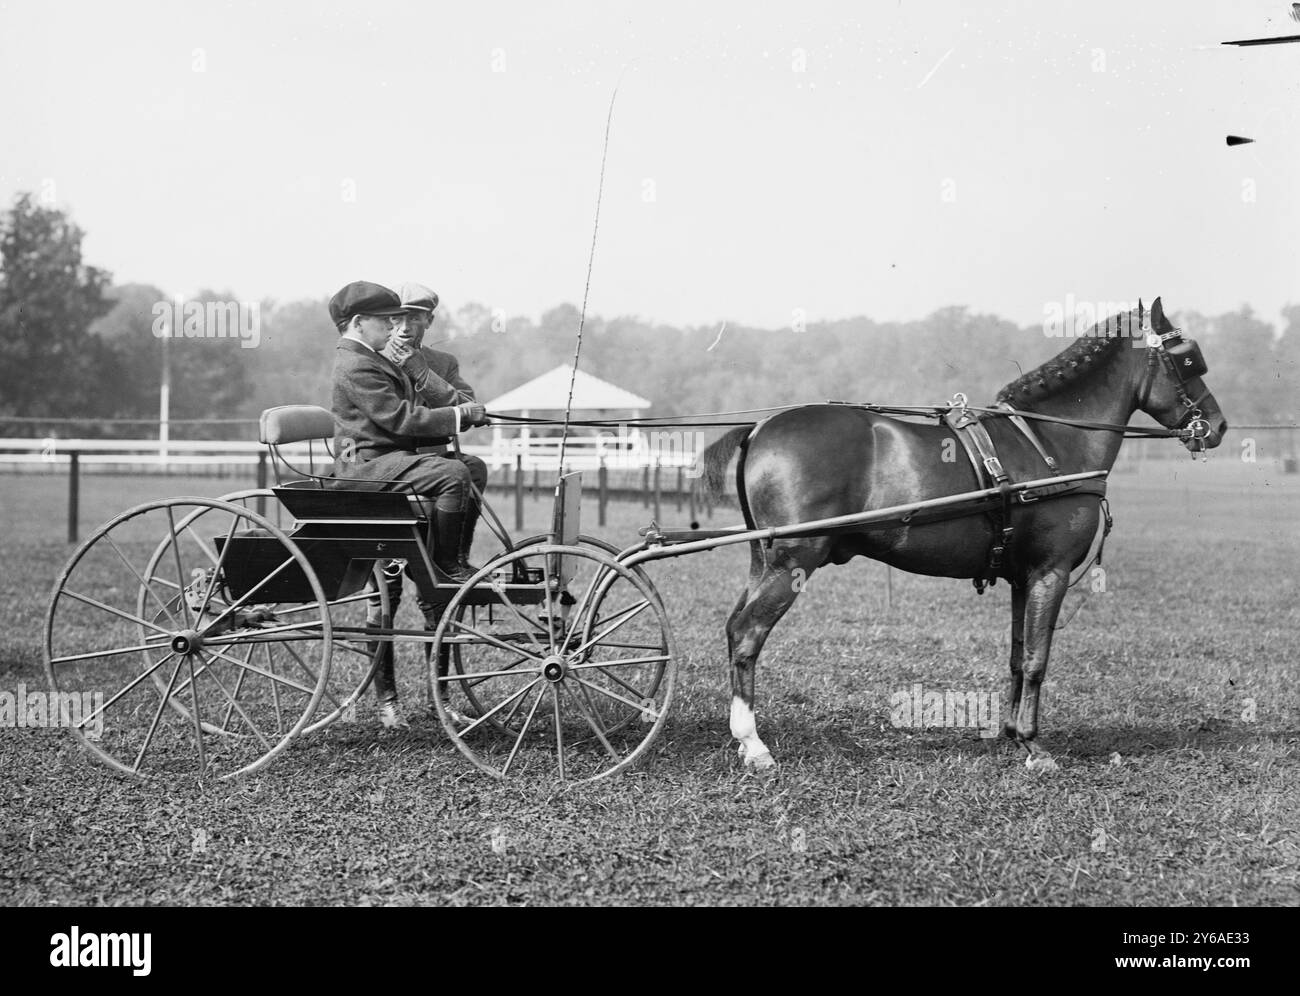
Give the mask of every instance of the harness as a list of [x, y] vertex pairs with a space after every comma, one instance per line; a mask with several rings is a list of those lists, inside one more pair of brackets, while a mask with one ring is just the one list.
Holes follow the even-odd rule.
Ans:
[[[983, 574], [971, 580], [979, 595], [995, 583], [1003, 568], [1014, 533], [1013, 506], [1074, 494], [1093, 494], [1103, 499], [1104, 529], [1102, 544], [1114, 523], [1104, 502], [1106, 486], [1105, 480], [1089, 480], [1063, 483], [1017, 493], [1012, 490], [1013, 483], [997, 454], [996, 447], [977, 413], [969, 408], [965, 395], [957, 394], [942, 418], [961, 443], [972, 466], [979, 487], [998, 488], [1001, 500], [988, 512], [993, 528], [993, 535]], [[1004, 402], [996, 406], [1020, 432], [1054, 475], [1060, 475], [1059, 464], [1047, 451], [1026, 420], [1010, 405]], [[1100, 547], [1096, 559], [1100, 563], [1102, 551]]]

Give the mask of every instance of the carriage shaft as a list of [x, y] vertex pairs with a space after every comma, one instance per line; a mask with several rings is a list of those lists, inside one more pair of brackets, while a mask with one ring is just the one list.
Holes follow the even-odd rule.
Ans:
[[[895, 524], [906, 525], [911, 523], [901, 520], [923, 512], [948, 509], [967, 504], [972, 507], [955, 513], [953, 517], [984, 513], [988, 503], [1001, 500], [1002, 492], [997, 486], [937, 498], [794, 524], [751, 529], [742, 529], [723, 535], [713, 533], [702, 539], [663, 543], [646, 547], [637, 546], [619, 555], [619, 560], [626, 566], [713, 549], [724, 545], [762, 541], [767, 542], [788, 537], [813, 535], [863, 526]], [[1013, 495], [1056, 485], [1072, 484], [1104, 478], [1109, 471], [1097, 470], [1034, 480], [1009, 485], [1008, 492]]]

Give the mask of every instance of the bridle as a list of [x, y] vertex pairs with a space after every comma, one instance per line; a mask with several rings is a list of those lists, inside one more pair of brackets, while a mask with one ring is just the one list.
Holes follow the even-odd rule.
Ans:
[[1153, 331], [1147, 335], [1147, 363], [1143, 381], [1137, 395], [1137, 408], [1145, 410], [1159, 370], [1162, 364], [1168, 371], [1175, 385], [1177, 400], [1183, 410], [1174, 427], [1181, 437], [1195, 442], [1195, 451], [1204, 454], [1211, 428], [1199, 405], [1211, 393], [1207, 387], [1194, 400], [1188, 393], [1188, 382], [1201, 377], [1209, 371], [1195, 340], [1182, 338], [1181, 329], [1174, 328], [1171, 332], [1161, 334]]

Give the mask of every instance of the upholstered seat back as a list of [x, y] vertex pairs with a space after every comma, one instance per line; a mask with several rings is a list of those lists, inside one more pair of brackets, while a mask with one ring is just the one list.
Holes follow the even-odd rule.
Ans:
[[317, 406], [299, 405], [273, 407], [263, 411], [260, 418], [259, 435], [260, 442], [271, 445], [280, 445], [319, 439], [332, 439], [335, 431], [334, 420], [330, 411]]

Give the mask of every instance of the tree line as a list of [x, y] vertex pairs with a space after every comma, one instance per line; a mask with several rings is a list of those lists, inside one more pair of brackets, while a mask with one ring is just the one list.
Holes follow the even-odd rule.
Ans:
[[[329, 405], [331, 372], [337, 337], [326, 312], [327, 299], [256, 303], [257, 336], [193, 334], [177, 326], [163, 342], [159, 322], [181, 323], [182, 312], [160, 288], [142, 284], [114, 285], [108, 272], [82, 261], [82, 232], [64, 213], [22, 193], [0, 217], [0, 417], [84, 419], [76, 435], [150, 436], [149, 425], [111, 426], [107, 419], [156, 419], [164, 363], [169, 371], [172, 420], [254, 419], [263, 408], [292, 403]], [[769, 331], [733, 323], [679, 328], [630, 317], [587, 317], [580, 368], [653, 401], [653, 415], [679, 415], [828, 400], [924, 405], [942, 403], [961, 390], [975, 403], [990, 402], [1000, 387], [1069, 345], [1070, 341], [963, 307], [945, 307], [920, 320], [885, 323], [862, 316]], [[1213, 317], [1179, 309], [1175, 288], [1168, 288], [1175, 321], [1200, 342], [1211, 368], [1207, 380], [1231, 423], [1295, 423], [1300, 417], [1300, 304], [1285, 307], [1282, 334], [1247, 307]], [[497, 315], [478, 303], [441, 307], [427, 343], [458, 355], [463, 374], [484, 402], [572, 358], [579, 315], [573, 304], [560, 304], [535, 320]], [[254, 438], [253, 425], [173, 426], [172, 437]], [[75, 434], [48, 424], [0, 420], [0, 432], [8, 435]], [[220, 310], [238, 299], [230, 291], [205, 290], [186, 303]]]

